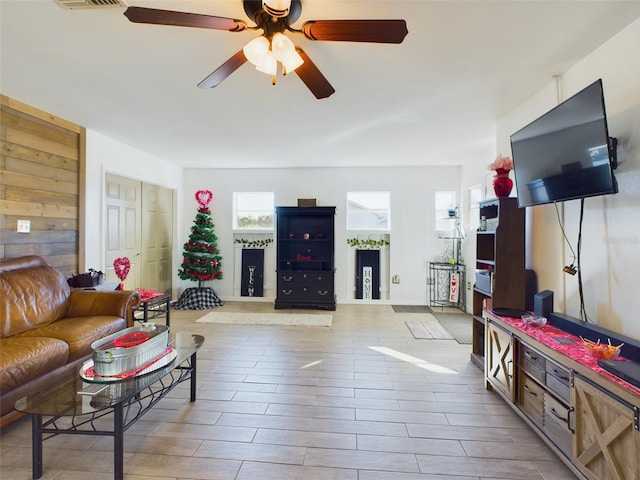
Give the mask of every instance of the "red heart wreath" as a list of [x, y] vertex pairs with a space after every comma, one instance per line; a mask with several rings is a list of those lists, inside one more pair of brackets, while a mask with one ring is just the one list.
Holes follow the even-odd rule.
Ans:
[[120, 257], [115, 259], [113, 265], [116, 275], [121, 282], [124, 282], [128, 275], [131, 267], [130, 260], [126, 257]]
[[198, 190], [195, 194], [195, 198], [198, 203], [200, 207], [206, 208], [212, 200], [213, 198], [213, 193], [209, 190]]

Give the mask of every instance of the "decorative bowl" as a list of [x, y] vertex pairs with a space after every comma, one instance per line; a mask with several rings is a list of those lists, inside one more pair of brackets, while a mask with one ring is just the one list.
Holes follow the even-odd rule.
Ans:
[[545, 326], [547, 322], [547, 318], [545, 317], [534, 315], [522, 315], [522, 320], [525, 325], [533, 327], [541, 328]]
[[583, 339], [583, 345], [586, 351], [590, 353], [594, 358], [599, 359], [610, 360], [614, 359], [619, 356], [623, 343], [617, 346], [611, 345], [611, 343], [606, 344], [599, 341], [595, 342], [589, 340]]
[[141, 299], [141, 301], [145, 301], [150, 299], [158, 295], [159, 291], [158, 293], [154, 288], [136, 288], [135, 290], [139, 292]]

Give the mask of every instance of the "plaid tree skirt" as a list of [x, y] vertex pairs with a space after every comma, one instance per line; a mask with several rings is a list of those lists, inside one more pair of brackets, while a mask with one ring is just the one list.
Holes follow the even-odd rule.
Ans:
[[212, 288], [207, 287], [199, 288], [194, 287], [192, 288], [187, 288], [177, 300], [172, 303], [172, 307], [176, 309], [183, 309], [200, 310], [213, 308], [224, 305], [224, 302], [218, 298]]

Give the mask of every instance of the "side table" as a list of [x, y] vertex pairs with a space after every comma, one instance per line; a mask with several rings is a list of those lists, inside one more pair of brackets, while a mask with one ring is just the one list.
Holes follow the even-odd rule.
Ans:
[[137, 309], [134, 313], [134, 320], [145, 323], [152, 319], [164, 317], [167, 327], [170, 327], [170, 308], [171, 294], [162, 294], [162, 295], [154, 297], [141, 301]]
[[[450, 307], [456, 307], [464, 311], [465, 307], [465, 287], [466, 283], [465, 274], [466, 265], [440, 262], [429, 262], [429, 306]], [[453, 285], [452, 279], [455, 273], [456, 277], [455, 285], [458, 290], [457, 301], [454, 301], [451, 296]]]

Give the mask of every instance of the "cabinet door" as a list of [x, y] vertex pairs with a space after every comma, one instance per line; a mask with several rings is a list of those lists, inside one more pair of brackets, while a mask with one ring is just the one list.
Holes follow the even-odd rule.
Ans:
[[487, 322], [486, 349], [486, 376], [487, 380], [492, 386], [500, 391], [513, 402], [514, 396], [514, 386], [513, 345], [512, 336], [508, 331], [504, 330], [491, 322]]
[[640, 432], [637, 428], [637, 409], [623, 402], [584, 380], [576, 376], [574, 383], [575, 425], [575, 441], [573, 455], [573, 462], [588, 479], [640, 480]]

